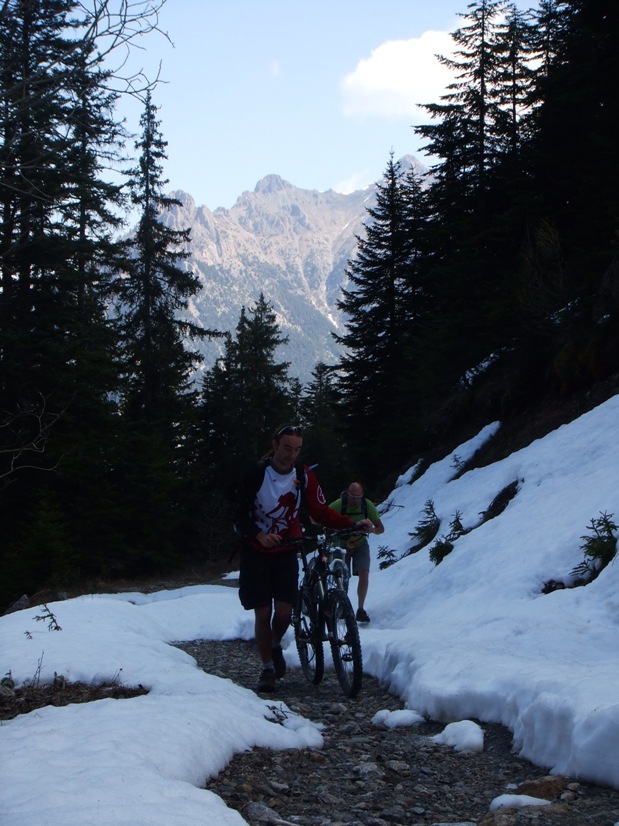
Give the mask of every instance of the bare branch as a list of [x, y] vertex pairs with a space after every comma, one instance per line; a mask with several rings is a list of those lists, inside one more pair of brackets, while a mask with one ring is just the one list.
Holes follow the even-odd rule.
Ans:
[[11, 443], [10, 447], [0, 447], [0, 479], [4, 487], [18, 471], [28, 468], [47, 471], [52, 471], [57, 467], [57, 463], [51, 467], [43, 467], [39, 464], [33, 464], [31, 457], [44, 454], [52, 428], [65, 412], [52, 413], [47, 410], [47, 398], [39, 393], [41, 402], [37, 407], [26, 410], [14, 412], [4, 410], [0, 412], [0, 432], [6, 431], [10, 438], [2, 439], [5, 444]]
[[149, 79], [142, 68], [125, 76], [123, 71], [128, 64], [132, 49], [144, 49], [139, 41], [146, 35], [156, 32], [171, 42], [169, 35], [159, 27], [159, 12], [167, 0], [91, 0], [90, 4], [82, 1], [78, 4], [85, 14], [85, 29], [81, 41], [97, 43], [97, 61], [109, 60], [113, 53], [119, 60], [111, 70], [111, 77], [118, 85], [110, 90], [122, 94], [135, 95], [141, 97], [148, 89], [152, 89], [160, 80], [161, 64], [158, 68], [156, 77]]

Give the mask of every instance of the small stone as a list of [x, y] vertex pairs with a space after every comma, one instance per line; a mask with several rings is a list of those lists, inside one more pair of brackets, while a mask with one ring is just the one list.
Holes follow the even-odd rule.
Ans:
[[329, 711], [331, 714], [340, 715], [348, 713], [348, 707], [343, 703], [335, 703], [329, 706]]
[[560, 800], [564, 802], [571, 802], [577, 799], [578, 797], [576, 792], [569, 790], [565, 790], [560, 796]]
[[390, 760], [385, 763], [386, 767], [395, 772], [399, 774], [410, 774], [410, 768], [408, 764], [402, 761]]
[[556, 776], [545, 776], [541, 778], [526, 781], [518, 786], [516, 790], [516, 794], [526, 795], [551, 800], [558, 798], [567, 785], [567, 779], [558, 775]]
[[355, 767], [353, 771], [355, 774], [364, 778], [367, 778], [373, 775], [383, 776], [383, 772], [376, 763], [370, 763], [368, 762]]
[[16, 612], [30, 607], [30, 600], [26, 594], [24, 594], [5, 611], [5, 614]]
[[273, 810], [264, 804], [257, 802], [252, 802], [243, 807], [243, 814], [247, 817], [251, 823], [268, 824], [272, 824], [272, 826], [284, 826], [286, 822]]
[[361, 733], [361, 728], [357, 722], [351, 721], [343, 726], [343, 732], [348, 735], [359, 734]]
[[404, 817], [404, 811], [402, 807], [396, 806], [392, 806], [382, 810], [381, 813], [381, 817], [387, 820], [392, 823], [401, 823]]

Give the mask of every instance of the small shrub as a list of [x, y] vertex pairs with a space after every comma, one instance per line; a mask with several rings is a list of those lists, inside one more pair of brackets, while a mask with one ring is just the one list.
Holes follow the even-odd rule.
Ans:
[[429, 556], [432, 562], [437, 565], [453, 550], [454, 542], [465, 532], [461, 520], [461, 511], [456, 511], [450, 525], [449, 533], [436, 541], [429, 551]]
[[396, 551], [389, 549], [385, 546], [380, 546], [377, 553], [377, 557], [380, 561], [379, 564], [379, 569], [383, 570], [389, 567], [394, 564], [397, 560]]
[[461, 511], [456, 511], [452, 520], [450, 524], [450, 529], [448, 537], [451, 541], [455, 541], [458, 537], [465, 533], [465, 531], [461, 521]]
[[59, 625], [55, 616], [45, 603], [42, 607], [42, 613], [33, 617], [37, 621], [46, 621], [48, 624], [48, 631], [58, 631], [62, 630], [61, 626]]
[[592, 519], [588, 529], [593, 531], [593, 536], [586, 535], [580, 537], [583, 541], [582, 548], [586, 556], [593, 560], [601, 569], [611, 562], [615, 556], [617, 539], [616, 541], [615, 533], [618, 529], [616, 524], [612, 520], [612, 514], [601, 513], [600, 517]]
[[465, 463], [459, 455], [454, 453], [452, 457], [451, 465], [459, 475], [465, 467]]
[[436, 514], [433, 501], [427, 500], [424, 507], [423, 515], [419, 523], [413, 532], [408, 534], [417, 541], [408, 552], [413, 553], [419, 550], [431, 542], [437, 535], [440, 525], [440, 520]]
[[449, 541], [446, 537], [442, 537], [436, 541], [429, 551], [429, 555], [432, 562], [437, 566], [453, 549], [453, 543]]
[[491, 502], [487, 510], [480, 513], [483, 523], [501, 514], [506, 508], [509, 503], [517, 494], [519, 482], [515, 480], [500, 491]]
[[617, 541], [615, 533], [618, 529], [617, 525], [612, 521], [613, 514], [600, 513], [600, 517], [592, 518], [588, 528], [593, 534], [581, 536], [582, 543], [581, 547], [586, 558], [572, 570], [571, 575], [589, 582], [596, 578], [599, 574], [614, 558], [616, 554]]

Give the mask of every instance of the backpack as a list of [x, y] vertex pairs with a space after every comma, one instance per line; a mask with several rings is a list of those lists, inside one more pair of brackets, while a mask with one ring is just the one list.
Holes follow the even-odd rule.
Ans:
[[[348, 491], [343, 491], [340, 498], [342, 503], [341, 510], [341, 515], [346, 515], [348, 502]], [[364, 495], [361, 502], [361, 507], [363, 518], [368, 518], [367, 501]]]

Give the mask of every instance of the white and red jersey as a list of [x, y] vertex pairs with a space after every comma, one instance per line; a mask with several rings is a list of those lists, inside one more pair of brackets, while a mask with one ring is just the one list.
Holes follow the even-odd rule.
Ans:
[[[310, 516], [316, 522], [327, 527], [336, 528], [350, 527], [353, 523], [349, 517], [344, 516], [329, 508], [319, 483], [313, 471], [305, 467], [304, 472], [305, 479], [298, 479], [295, 467], [286, 473], [280, 473], [269, 463], [265, 467], [263, 480], [255, 496], [253, 507], [253, 520], [256, 532], [273, 533], [288, 537], [298, 537], [302, 533], [299, 512], [302, 496], [304, 497]], [[266, 550], [255, 538], [249, 543], [259, 551], [277, 552], [290, 549], [284, 543]], [[300, 487], [306, 482], [302, 493]]]

